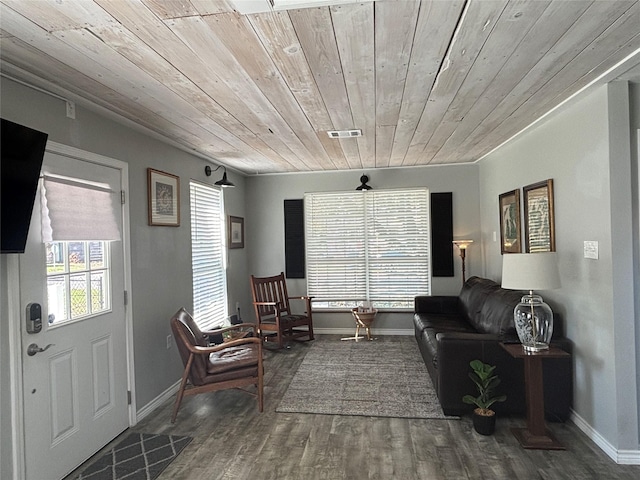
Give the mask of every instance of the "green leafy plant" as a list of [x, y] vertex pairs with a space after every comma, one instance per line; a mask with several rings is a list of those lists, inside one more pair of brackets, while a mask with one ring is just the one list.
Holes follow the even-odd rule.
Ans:
[[479, 414], [492, 415], [490, 407], [497, 402], [504, 402], [506, 399], [506, 395], [494, 395], [495, 388], [500, 384], [500, 379], [493, 373], [496, 367], [484, 363], [479, 360], [472, 360], [470, 364], [472, 371], [468, 375], [476, 385], [479, 393], [477, 397], [470, 395], [465, 395], [462, 400], [464, 403], [476, 405], [480, 410]]

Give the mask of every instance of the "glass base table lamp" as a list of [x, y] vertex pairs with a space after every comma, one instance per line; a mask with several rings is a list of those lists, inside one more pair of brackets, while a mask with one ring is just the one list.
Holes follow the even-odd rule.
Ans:
[[546, 253], [508, 254], [503, 254], [502, 287], [507, 289], [520, 290], [528, 290], [529, 294], [522, 297], [521, 301], [514, 309], [514, 322], [519, 339], [526, 351], [535, 352], [548, 349], [553, 331], [553, 313], [550, 307], [545, 303], [540, 295], [535, 295], [533, 291], [560, 288], [560, 281], [555, 251]]

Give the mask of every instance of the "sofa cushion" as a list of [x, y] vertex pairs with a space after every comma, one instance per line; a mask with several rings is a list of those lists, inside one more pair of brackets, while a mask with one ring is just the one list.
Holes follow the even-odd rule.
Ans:
[[479, 332], [486, 333], [496, 334], [502, 337], [517, 337], [517, 333], [515, 327], [513, 313], [514, 308], [520, 301], [524, 293], [519, 291], [500, 289], [488, 295], [481, 309], [479, 317], [477, 316], [475, 325]]
[[418, 313], [414, 315], [414, 327], [420, 331], [429, 328], [433, 329], [437, 332], [474, 332], [472, 327], [458, 315], [450, 315], [424, 314]]
[[479, 327], [483, 324], [481, 310], [488, 296], [501, 288], [496, 282], [488, 279], [477, 277], [471, 277], [466, 281], [461, 290], [459, 297], [461, 310], [468, 320], [472, 327], [479, 331], [484, 331]]

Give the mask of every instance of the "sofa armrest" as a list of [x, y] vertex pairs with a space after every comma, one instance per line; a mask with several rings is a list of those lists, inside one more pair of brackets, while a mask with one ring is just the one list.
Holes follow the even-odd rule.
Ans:
[[456, 314], [459, 310], [459, 301], [457, 296], [416, 296], [414, 299], [414, 309], [415, 313], [451, 314]]

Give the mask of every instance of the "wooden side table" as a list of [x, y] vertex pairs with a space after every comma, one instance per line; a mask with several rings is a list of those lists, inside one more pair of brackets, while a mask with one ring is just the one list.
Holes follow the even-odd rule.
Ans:
[[352, 314], [356, 323], [356, 331], [354, 337], [345, 337], [340, 340], [353, 340], [358, 341], [364, 338], [359, 336], [360, 328], [365, 328], [368, 340], [375, 340], [371, 335], [370, 329], [373, 322], [377, 313], [377, 309], [373, 309], [365, 311], [361, 311], [357, 308], [352, 308]]
[[553, 435], [547, 428], [545, 423], [542, 361], [546, 358], [558, 358], [570, 356], [570, 354], [559, 348], [550, 346], [548, 350], [533, 352], [525, 351], [521, 344], [500, 344], [513, 358], [522, 358], [524, 362], [526, 398], [527, 404], [527, 428], [511, 428], [512, 432], [523, 448], [528, 449], [564, 450], [566, 449]]

